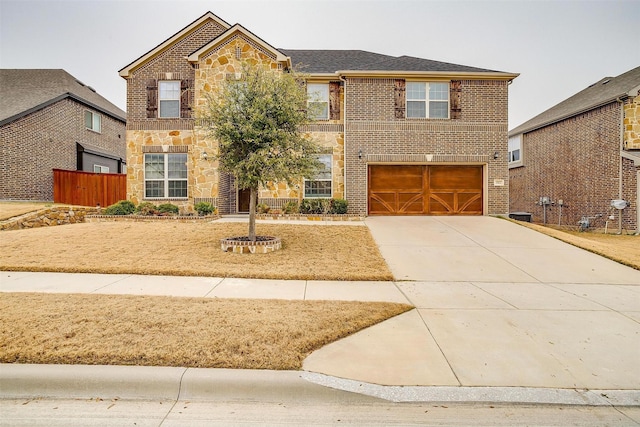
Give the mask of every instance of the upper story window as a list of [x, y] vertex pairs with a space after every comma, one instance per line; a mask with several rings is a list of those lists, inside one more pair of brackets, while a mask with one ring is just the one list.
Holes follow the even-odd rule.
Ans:
[[421, 82], [406, 82], [406, 112], [407, 118], [449, 118], [449, 83]]
[[307, 91], [308, 99], [307, 103], [309, 115], [310, 118], [316, 120], [329, 120], [329, 83], [309, 83], [307, 86]]
[[518, 134], [509, 138], [508, 143], [508, 165], [510, 168], [513, 167], [522, 166], [522, 134]]
[[318, 159], [322, 165], [322, 167], [313, 179], [304, 179], [304, 198], [332, 198], [332, 154], [323, 154], [318, 155]]
[[100, 133], [101, 131], [101, 115], [88, 110], [85, 110], [84, 114], [85, 128]]
[[158, 81], [159, 97], [159, 117], [164, 118], [180, 118], [180, 105], [181, 85], [180, 81]]

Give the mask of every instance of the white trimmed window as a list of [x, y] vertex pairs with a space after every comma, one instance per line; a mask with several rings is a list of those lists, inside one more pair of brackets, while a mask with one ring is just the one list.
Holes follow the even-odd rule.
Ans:
[[515, 167], [523, 165], [522, 160], [522, 133], [517, 135], [513, 136], [508, 139], [508, 163], [509, 167]]
[[423, 82], [407, 82], [406, 87], [406, 110], [407, 118], [449, 118], [449, 83]]
[[100, 165], [94, 165], [93, 168], [94, 172], [97, 173], [109, 173], [109, 167]]
[[309, 83], [307, 86], [308, 101], [307, 102], [309, 117], [314, 120], [329, 120], [329, 83]]
[[144, 155], [145, 195], [145, 199], [164, 198], [187, 198], [187, 153], [148, 153]]
[[318, 159], [322, 165], [322, 167], [313, 179], [305, 179], [304, 184], [304, 198], [332, 198], [332, 154], [322, 154], [318, 155]]
[[85, 128], [99, 133], [101, 132], [101, 115], [85, 109], [84, 116], [85, 124]]
[[180, 93], [181, 81], [158, 81], [159, 103], [159, 118], [180, 118]]

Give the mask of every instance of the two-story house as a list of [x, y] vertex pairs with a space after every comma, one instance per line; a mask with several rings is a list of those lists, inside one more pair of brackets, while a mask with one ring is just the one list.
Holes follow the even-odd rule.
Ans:
[[[597, 228], [609, 228], [639, 232], [640, 214], [637, 203], [640, 198], [640, 66], [618, 76], [604, 78], [513, 129], [509, 134], [510, 202], [512, 211], [531, 212], [535, 221], [576, 227], [582, 220]], [[625, 209], [618, 209], [611, 203], [615, 200], [624, 200]]]
[[28, 200], [53, 201], [53, 169], [107, 173], [124, 173], [126, 159], [125, 133], [126, 113], [92, 89], [62, 69], [0, 69], [0, 140], [1, 144], [0, 169], [0, 200]]
[[197, 119], [197, 109], [206, 102], [206, 95], [226, 79], [239, 77], [243, 63], [260, 64], [271, 69], [285, 71], [298, 64], [304, 64], [308, 79], [306, 86], [312, 103], [319, 103], [313, 123], [303, 130], [316, 140], [322, 148], [319, 160], [326, 166], [321, 173], [293, 186], [282, 183], [271, 183], [260, 190], [259, 201], [278, 208], [286, 201], [317, 197], [345, 198], [349, 203], [349, 213], [364, 215], [506, 214], [508, 209], [507, 126], [508, 86], [515, 74], [403, 56], [397, 57], [355, 50], [295, 50], [275, 48], [239, 24], [231, 25], [208, 12], [119, 71], [127, 81], [128, 117], [127, 127], [128, 197], [133, 201], [169, 201], [188, 211], [199, 201], [211, 201], [222, 214], [248, 211], [248, 194], [235, 188], [233, 177], [220, 172], [212, 158], [217, 143], [209, 139]]

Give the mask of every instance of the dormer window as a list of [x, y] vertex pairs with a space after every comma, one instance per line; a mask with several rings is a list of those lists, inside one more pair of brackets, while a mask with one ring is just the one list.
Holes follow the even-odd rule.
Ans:
[[180, 81], [158, 81], [159, 97], [159, 118], [180, 118]]

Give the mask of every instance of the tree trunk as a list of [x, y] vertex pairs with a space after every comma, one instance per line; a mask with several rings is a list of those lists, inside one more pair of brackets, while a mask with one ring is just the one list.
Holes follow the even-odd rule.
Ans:
[[256, 240], [255, 222], [256, 218], [256, 211], [258, 187], [251, 187], [250, 190], [249, 218], [249, 231], [248, 236], [250, 241], [255, 242]]

